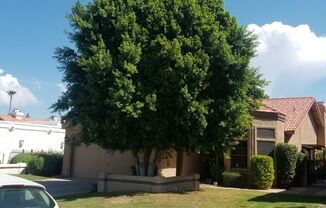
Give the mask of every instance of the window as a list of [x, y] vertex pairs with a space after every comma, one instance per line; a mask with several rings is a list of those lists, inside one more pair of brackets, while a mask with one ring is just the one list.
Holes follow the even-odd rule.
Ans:
[[257, 128], [257, 136], [256, 140], [257, 154], [260, 155], [264, 155], [273, 156], [273, 152], [275, 145], [275, 130], [271, 128]]
[[275, 135], [274, 131], [275, 133], [274, 129], [262, 128], [257, 128], [257, 138], [275, 139]]
[[24, 144], [24, 140], [19, 140], [19, 148], [22, 148]]
[[45, 193], [43, 189], [31, 187], [25, 186], [27, 187], [21, 186], [23, 187], [16, 186], [18, 187], [12, 186], [14, 187], [10, 187], [0, 188], [0, 207], [4, 207], [8, 208], [13, 207], [25, 207], [23, 208], [29, 207], [50, 208], [56, 207], [55, 206], [55, 202]]
[[247, 141], [239, 141], [239, 143], [231, 153], [231, 168], [247, 168], [247, 164], [248, 150]]
[[262, 155], [274, 156], [273, 155], [273, 151], [275, 146], [275, 142], [269, 141], [257, 141], [257, 154]]

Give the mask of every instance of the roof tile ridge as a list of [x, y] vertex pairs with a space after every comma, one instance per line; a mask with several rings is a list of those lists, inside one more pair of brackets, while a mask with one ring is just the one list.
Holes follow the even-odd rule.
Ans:
[[316, 99], [312, 96], [301, 96], [297, 97], [284, 97], [270, 98], [266, 98], [262, 100], [274, 100], [289, 99], [300, 99], [305, 98], [314, 99], [314, 100]]
[[302, 113], [295, 123], [293, 130], [295, 131], [304, 118], [305, 116], [309, 111], [312, 107], [313, 105], [316, 101], [314, 97], [310, 97], [314, 99], [312, 101], [307, 107], [307, 109], [306, 107], [304, 113]]
[[276, 109], [267, 105], [263, 103], [262, 105], [269, 109], [272, 109], [270, 110], [274, 111], [278, 113], [282, 113], [280, 114], [286, 115], [283, 111]]

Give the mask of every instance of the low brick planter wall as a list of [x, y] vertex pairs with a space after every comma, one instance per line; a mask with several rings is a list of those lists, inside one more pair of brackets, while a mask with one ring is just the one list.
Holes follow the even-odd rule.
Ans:
[[148, 192], [153, 193], [176, 192], [191, 191], [195, 191], [199, 190], [199, 178], [200, 178], [199, 174], [195, 174], [187, 176], [164, 177], [160, 176], [150, 177], [137, 176], [123, 175], [116, 175], [104, 173], [101, 173], [98, 178], [98, 192], [104, 192], [108, 193], [117, 192]]
[[20, 163], [16, 164], [0, 164], [0, 174], [22, 174], [26, 173], [26, 169], [27, 165], [26, 163]]

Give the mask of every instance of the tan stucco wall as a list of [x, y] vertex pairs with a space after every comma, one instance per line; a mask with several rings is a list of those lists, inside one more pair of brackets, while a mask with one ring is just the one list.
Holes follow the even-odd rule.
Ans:
[[198, 155], [193, 153], [183, 152], [183, 156], [182, 169], [180, 174], [183, 176], [188, 175], [190, 175], [194, 173], [200, 173], [202, 176], [203, 169], [204, 169], [203, 165], [204, 166], [202, 158]]
[[[86, 146], [82, 144], [73, 144], [79, 136], [80, 130], [79, 128], [69, 128], [66, 125], [66, 143], [64, 153], [62, 173], [63, 176], [68, 176], [88, 178], [97, 178], [100, 172], [104, 172], [113, 174], [132, 175], [132, 168], [131, 168], [134, 164], [134, 159], [131, 153], [127, 151], [122, 153], [118, 151], [111, 153], [96, 145]], [[167, 177], [176, 175], [176, 152], [172, 151], [169, 158], [162, 160], [159, 166], [159, 175]]]
[[72, 172], [71, 165], [74, 159], [73, 156], [73, 152], [74, 148], [72, 144], [74, 139], [74, 138], [78, 138], [79, 136], [80, 131], [79, 126], [72, 128], [73, 127], [69, 127], [69, 123], [66, 123], [62, 125], [64, 126], [62, 127], [66, 129], [65, 145], [64, 149], [64, 153], [62, 169], [62, 175], [67, 177], [71, 176]]
[[[114, 174], [128, 175], [132, 175], [132, 168], [131, 168], [134, 164], [134, 159], [131, 152], [127, 151], [122, 153], [118, 151], [112, 153], [108, 153], [107, 151], [96, 145], [91, 145], [87, 147], [85, 145], [81, 145], [74, 148], [73, 152], [71, 170], [71, 176], [77, 177], [90, 178], [96, 178], [100, 172], [104, 172]], [[176, 153], [172, 151], [170, 158], [162, 160], [159, 166], [159, 175], [167, 177], [176, 176]]]
[[116, 151], [112, 154], [103, 149], [96, 145], [91, 145], [87, 147], [84, 145], [80, 145], [82, 146], [75, 147], [73, 155], [74, 160], [72, 164], [72, 176], [77, 177], [96, 178], [100, 172], [105, 172], [115, 174], [124, 174], [131, 175], [132, 171], [131, 167], [133, 164], [133, 158], [130, 152], [119, 153], [121, 152]]
[[271, 120], [267, 119], [255, 118], [253, 121], [252, 131], [251, 133], [250, 142], [248, 142], [248, 145], [250, 145], [248, 149], [249, 160], [250, 160], [250, 156], [257, 154], [257, 146], [256, 142], [257, 136], [257, 129], [260, 128], [265, 128], [274, 129], [275, 135], [275, 146], [277, 143], [284, 142], [284, 122], [280, 120]]
[[173, 151], [170, 153], [170, 157], [165, 159], [160, 162], [159, 167], [159, 175], [167, 177], [176, 176], [176, 172], [177, 154], [175, 151]]
[[322, 106], [320, 107], [321, 113], [323, 115], [321, 115], [324, 122], [324, 126], [322, 128], [322, 126], [318, 128], [317, 135], [318, 135], [317, 138], [318, 145], [324, 146], [325, 148], [326, 144], [326, 123], [325, 125], [326, 115], [325, 108], [323, 104], [321, 104]]
[[[257, 128], [265, 128], [274, 129], [275, 133], [275, 145], [280, 142], [284, 142], [284, 121], [279, 119], [278, 118], [278, 117], [273, 114], [260, 113], [256, 113], [254, 119], [253, 117], [252, 126], [248, 131], [248, 168], [250, 168], [250, 157], [257, 154], [257, 146], [256, 142], [257, 134]], [[232, 170], [231, 167], [231, 159], [229, 158], [225, 158], [224, 165], [225, 165], [225, 169], [228, 171]]]
[[252, 136], [253, 139], [257, 138], [256, 137], [257, 132], [257, 128], [267, 128], [274, 129], [275, 133], [275, 139], [276, 143], [283, 142], [284, 142], [284, 122], [279, 120], [266, 120], [254, 119], [253, 122], [254, 132]]
[[311, 111], [310, 113], [309, 111], [303, 119], [293, 135], [289, 136], [286, 136], [286, 142], [290, 144], [293, 144], [297, 146], [300, 151], [302, 147], [302, 144], [310, 144], [314, 145], [317, 144], [317, 127], [313, 119]]
[[199, 180], [200, 176], [198, 174], [194, 174], [186, 176], [168, 177], [159, 177], [161, 176], [151, 177], [133, 176], [121, 175], [103, 174], [101, 173], [99, 177], [98, 186], [98, 192], [109, 192], [113, 193], [126, 192], [151, 192], [155, 193], [166, 192], [176, 192], [195, 191], [199, 191]]

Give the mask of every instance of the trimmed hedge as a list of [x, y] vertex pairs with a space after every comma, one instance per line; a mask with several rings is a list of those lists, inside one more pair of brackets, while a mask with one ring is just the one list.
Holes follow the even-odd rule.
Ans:
[[21, 153], [17, 155], [11, 159], [10, 163], [18, 163], [22, 162], [27, 163], [27, 172], [31, 174], [45, 176], [50, 176], [59, 175], [61, 172], [62, 167], [63, 155], [59, 153], [53, 152], [41, 152], [37, 153]]
[[30, 174], [37, 175], [43, 175], [42, 172], [43, 172], [44, 164], [44, 158], [40, 157], [39, 157], [35, 155], [32, 160], [27, 163], [27, 169]]
[[37, 153], [38, 157], [43, 158], [44, 162], [44, 164], [41, 173], [42, 176], [47, 176], [60, 175], [61, 173], [63, 159], [63, 155], [59, 153], [51, 152], [47, 152], [49, 153]]
[[244, 171], [238, 171], [240, 172], [232, 171], [226, 171], [222, 173], [223, 181], [223, 186], [231, 187], [235, 187], [242, 188], [247, 187], [248, 183], [247, 184], [248, 178], [248, 173]]
[[274, 178], [274, 165], [273, 160], [270, 156], [260, 155], [256, 155], [251, 158], [251, 173], [253, 184], [256, 188], [261, 189], [270, 189], [272, 186]]
[[20, 153], [16, 155], [10, 160], [10, 164], [22, 163], [26, 163], [30, 162], [33, 158], [33, 155], [29, 153]]
[[276, 165], [277, 175], [277, 182], [278, 186], [282, 188], [286, 188], [290, 187], [293, 183], [296, 173], [298, 154], [298, 150], [296, 146], [291, 144], [284, 143], [280, 143], [276, 145], [275, 152]]

